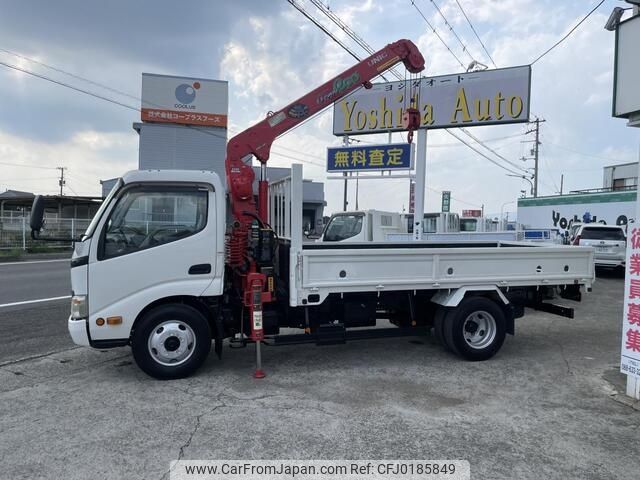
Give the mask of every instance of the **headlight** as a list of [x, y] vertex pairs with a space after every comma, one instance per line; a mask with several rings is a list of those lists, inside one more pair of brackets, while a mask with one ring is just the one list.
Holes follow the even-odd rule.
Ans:
[[79, 295], [71, 297], [71, 317], [76, 320], [84, 319], [88, 317], [88, 310], [87, 295]]

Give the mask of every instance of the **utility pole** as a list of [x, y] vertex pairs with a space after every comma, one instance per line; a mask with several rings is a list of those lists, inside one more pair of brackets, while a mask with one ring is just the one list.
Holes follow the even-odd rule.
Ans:
[[[540, 123], [547, 121], [536, 117], [535, 122], [529, 122], [529, 124], [535, 124], [534, 128], [524, 133], [526, 134], [531, 133], [535, 133], [534, 148], [532, 152], [534, 162], [533, 191], [532, 193], [534, 198], [538, 196], [538, 188], [539, 166], [539, 146], [541, 143], [539, 140], [540, 127]], [[523, 157], [524, 160], [528, 159]]]
[[563, 193], [563, 186], [564, 174], [561, 174], [560, 187], [560, 192], [559, 192], [561, 196]]
[[[347, 198], [347, 193], [348, 183], [347, 176], [348, 176], [347, 172], [343, 172], [344, 180], [344, 188], [343, 207], [343, 211], [347, 212], [347, 207], [348, 203]], [[343, 145], [348, 147], [349, 145], [349, 138], [346, 134], [343, 138]]]
[[60, 170], [60, 177], [59, 181], [60, 193], [61, 198], [63, 195], [63, 187], [64, 187], [66, 183], [64, 177], [64, 172], [66, 169], [66, 167], [56, 167], [56, 169]]

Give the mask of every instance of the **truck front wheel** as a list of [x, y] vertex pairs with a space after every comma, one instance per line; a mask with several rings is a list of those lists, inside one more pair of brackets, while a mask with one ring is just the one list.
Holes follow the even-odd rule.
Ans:
[[445, 341], [451, 350], [467, 360], [474, 361], [482, 361], [492, 357], [500, 350], [506, 335], [506, 319], [503, 311], [493, 300], [483, 297], [467, 297], [458, 306], [450, 310], [443, 319], [443, 330]]
[[158, 379], [174, 379], [187, 377], [197, 370], [206, 359], [211, 347], [211, 334], [208, 322], [200, 312], [190, 306], [181, 304], [170, 304], [156, 307], [145, 314], [139, 321], [135, 328], [132, 340], [132, 352], [137, 365], [147, 374]]

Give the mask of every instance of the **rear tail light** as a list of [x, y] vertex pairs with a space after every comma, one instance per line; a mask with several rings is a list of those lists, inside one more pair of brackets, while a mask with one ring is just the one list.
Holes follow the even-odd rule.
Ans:
[[580, 244], [580, 239], [581, 239], [580, 235], [579, 235], [575, 237], [573, 244], [575, 246], [579, 246]]

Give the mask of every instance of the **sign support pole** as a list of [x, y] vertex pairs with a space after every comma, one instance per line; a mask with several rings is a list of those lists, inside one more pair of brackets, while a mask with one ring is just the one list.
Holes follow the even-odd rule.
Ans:
[[[344, 179], [344, 185], [343, 206], [343, 211], [347, 212], [347, 206], [348, 204], [347, 197], [348, 182], [347, 178], [348, 174], [349, 173], [345, 172], [343, 173]], [[346, 134], [343, 138], [343, 145], [348, 147], [349, 145], [349, 138]]]
[[417, 134], [416, 159], [415, 201], [414, 214], [413, 236], [414, 241], [418, 241], [422, 239], [422, 228], [424, 213], [424, 204], [426, 177], [427, 132], [427, 129], [418, 129]]

